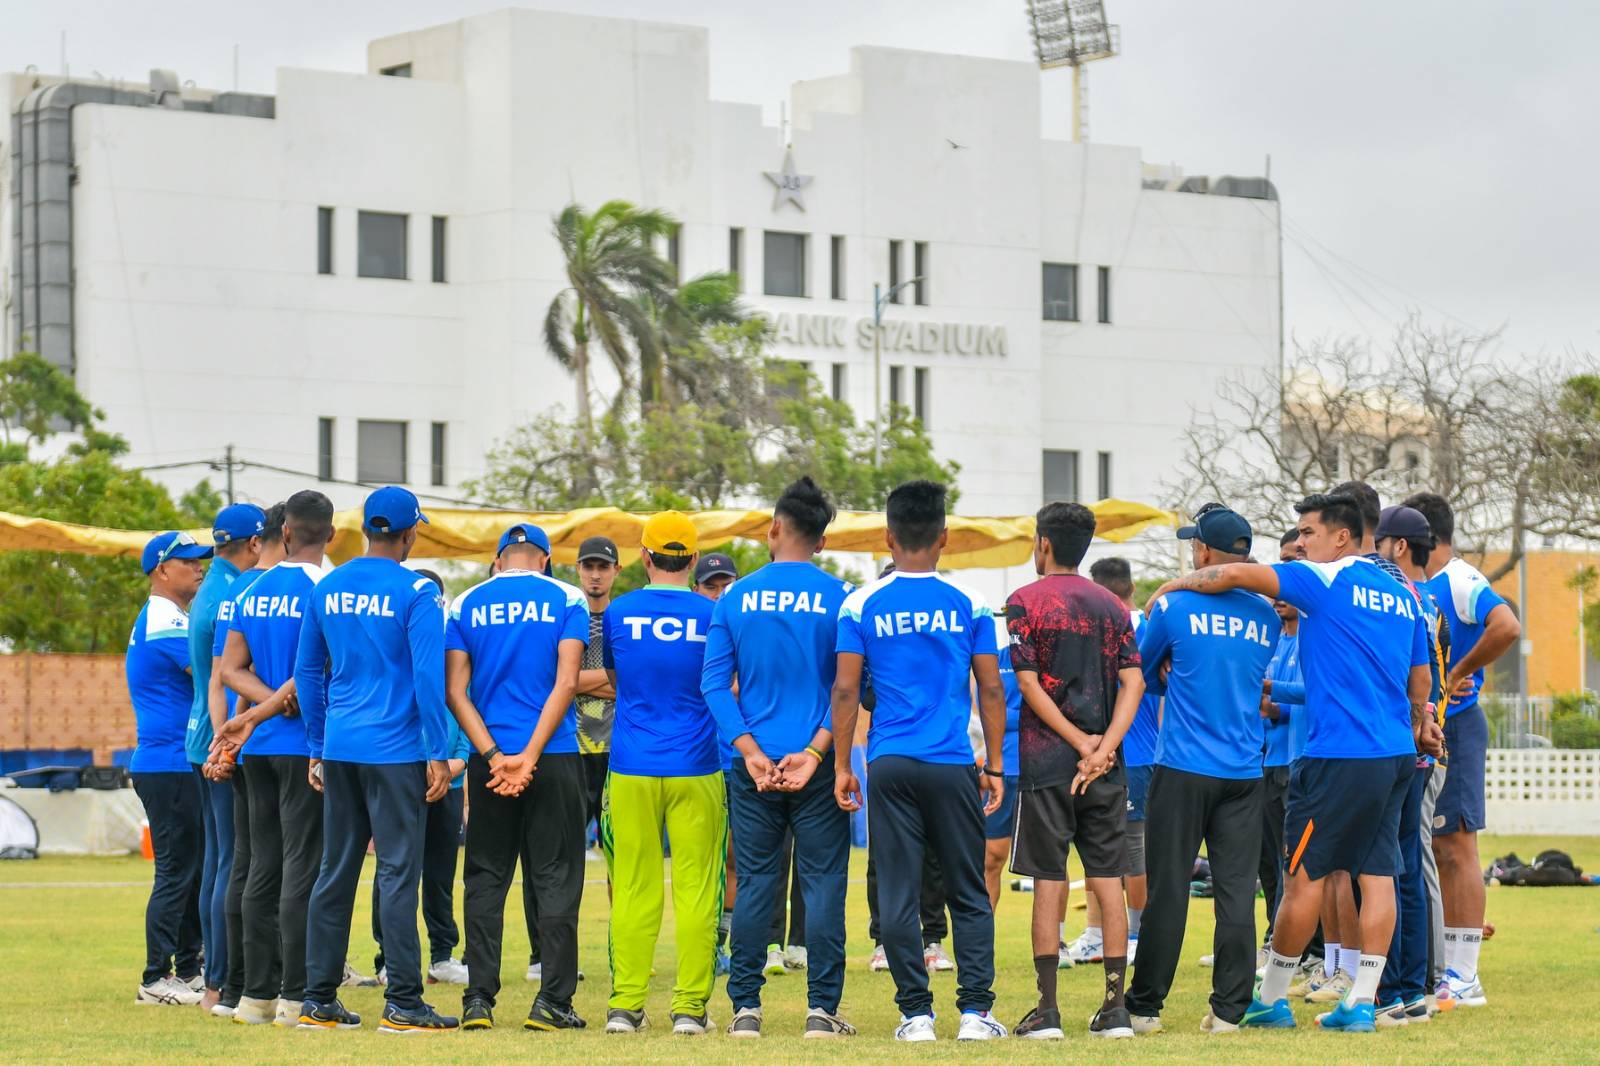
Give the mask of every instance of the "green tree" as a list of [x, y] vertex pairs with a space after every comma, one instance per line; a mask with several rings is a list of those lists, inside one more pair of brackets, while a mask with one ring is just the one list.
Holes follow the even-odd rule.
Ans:
[[[37, 353], [22, 352], [0, 362], [0, 429], [8, 446], [39, 442], [60, 428], [81, 429], [104, 417], [79, 394], [70, 378]], [[14, 432], [24, 434], [21, 442], [13, 440]]]

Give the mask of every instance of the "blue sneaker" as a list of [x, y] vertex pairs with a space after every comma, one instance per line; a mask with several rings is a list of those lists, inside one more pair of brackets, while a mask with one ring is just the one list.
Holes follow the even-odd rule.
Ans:
[[1361, 1002], [1352, 1007], [1341, 1001], [1333, 1011], [1319, 1015], [1317, 1019], [1318, 1025], [1324, 1029], [1351, 1032], [1373, 1032], [1375, 1028], [1375, 1006], [1370, 1002]]
[[727, 976], [731, 971], [731, 956], [726, 950], [718, 948], [714, 957], [714, 976]]
[[1239, 1023], [1241, 1028], [1260, 1028], [1279, 1029], [1296, 1028], [1296, 1021], [1286, 998], [1280, 998], [1270, 1005], [1265, 1004], [1254, 997]]

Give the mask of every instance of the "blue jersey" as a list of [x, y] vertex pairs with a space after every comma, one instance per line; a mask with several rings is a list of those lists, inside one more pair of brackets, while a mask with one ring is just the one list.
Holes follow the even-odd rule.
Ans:
[[447, 713], [443, 698], [443, 603], [432, 581], [391, 560], [371, 556], [355, 558], [335, 569], [320, 581], [303, 620], [295, 668], [297, 692], [311, 757], [365, 764], [395, 764], [447, 758]]
[[[266, 687], [275, 691], [294, 676], [301, 624], [315, 588], [328, 571], [314, 564], [287, 561], [277, 564], [234, 596], [227, 628], [240, 634], [248, 648], [253, 672]], [[261, 722], [239, 752], [242, 757], [309, 755], [305, 726], [301, 717], [278, 714]]]
[[216, 632], [219, 628], [218, 619], [221, 607], [232, 596], [232, 587], [241, 573], [232, 562], [219, 556], [214, 558], [189, 609], [188, 645], [192, 676], [192, 704], [186, 727], [185, 747], [189, 762], [198, 765], [207, 761], [214, 729], [209, 714], [208, 690], [211, 672], [211, 650]]
[[188, 616], [174, 601], [153, 594], [138, 614], [131, 632], [125, 659], [126, 678], [136, 719], [136, 747], [128, 768], [134, 773], [191, 772], [191, 766], [185, 747], [185, 735], [193, 697], [189, 665]]
[[[1129, 767], [1154, 766], [1160, 723], [1160, 711], [1161, 695], [1148, 689], [1142, 697], [1135, 716], [1124, 738], [1121, 749], [1125, 765]], [[1130, 611], [1130, 621], [1133, 626], [1136, 642], [1142, 635], [1147, 621], [1142, 610], [1134, 609]]]
[[[724, 746], [747, 732], [773, 760], [806, 748], [819, 727], [829, 725], [831, 694], [837, 659], [834, 653], [839, 609], [851, 586], [807, 561], [773, 562], [733, 583], [714, 606], [701, 679], [701, 693], [715, 720]], [[742, 760], [736, 749], [729, 751], [729, 766]], [[738, 695], [731, 689], [737, 675]]]
[[1273, 682], [1271, 701], [1279, 707], [1279, 718], [1264, 723], [1265, 743], [1263, 767], [1288, 766], [1303, 753], [1306, 734], [1307, 717], [1304, 711], [1304, 685], [1300, 668], [1298, 635], [1285, 632], [1280, 635], [1265, 676]]
[[701, 694], [701, 679], [713, 608], [712, 601], [682, 586], [651, 585], [620, 597], [607, 608], [603, 621], [605, 667], [615, 673], [616, 703], [610, 759], [611, 771], [629, 775], [667, 777], [703, 776], [721, 769], [716, 724]]
[[[1450, 669], [1467, 656], [1483, 635], [1489, 613], [1505, 603], [1478, 570], [1459, 558], [1452, 558], [1437, 574], [1426, 582], [1426, 587], [1445, 613], [1450, 633], [1449, 663]], [[1473, 687], [1470, 695], [1450, 702], [1446, 714], [1452, 715], [1477, 705], [1484, 675], [1481, 668], [1472, 674]]]
[[1140, 656], [1148, 687], [1159, 692], [1163, 688], [1159, 667], [1164, 658], [1172, 660], [1164, 686], [1165, 706], [1156, 751], [1156, 765], [1215, 778], [1246, 779], [1261, 776], [1263, 733], [1260, 705], [1264, 674], [1282, 625], [1269, 600], [1253, 593], [1235, 590], [1215, 596], [1185, 591], [1170, 593], [1157, 601], [1140, 640]]
[[[589, 635], [589, 613], [581, 590], [543, 574], [524, 570], [507, 570], [465, 591], [450, 607], [445, 649], [466, 652], [472, 666], [469, 693], [496, 745], [510, 755], [526, 750], [556, 681], [560, 645], [565, 641], [577, 641], [580, 655]], [[550, 754], [577, 753], [576, 702], [572, 703], [543, 750]]]
[[932, 763], [970, 764], [974, 757], [966, 734], [972, 699], [969, 684], [974, 655], [998, 655], [993, 613], [978, 594], [934, 572], [911, 573], [896, 571], [849, 594], [839, 615], [837, 652], [861, 654], [871, 672], [876, 700], [868, 734], [867, 761], [893, 754]]
[[1309, 724], [1305, 757], [1360, 759], [1412, 754], [1415, 750], [1408, 692], [1410, 669], [1429, 662], [1426, 626], [1414, 594], [1367, 559], [1349, 556], [1327, 563], [1298, 560], [1273, 565], [1280, 584], [1279, 598], [1301, 610], [1299, 650], [1306, 686], [1306, 708]]
[[[210, 649], [211, 659], [220, 658], [224, 650], [227, 636], [231, 629], [231, 624], [236, 612], [238, 597], [266, 573], [268, 569], [252, 569], [239, 575], [229, 590], [230, 596], [220, 604], [214, 628], [214, 633]], [[237, 694], [224, 686], [223, 691], [226, 703], [227, 717], [231, 719], [236, 712]]]
[[1004, 618], [995, 615], [997, 655], [999, 673], [1005, 694], [1006, 717], [1002, 751], [1004, 772], [1009, 778], [1020, 775], [1019, 735], [1022, 699], [1011, 657], [1009, 636]]

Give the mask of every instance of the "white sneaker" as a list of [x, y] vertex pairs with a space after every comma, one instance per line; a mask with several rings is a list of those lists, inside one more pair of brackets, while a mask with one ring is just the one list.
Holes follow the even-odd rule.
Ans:
[[808, 965], [808, 952], [806, 946], [791, 946], [785, 949], [783, 956], [783, 962], [785, 967], [790, 970], [806, 970]]
[[265, 1025], [273, 1023], [276, 1018], [276, 1000], [260, 999], [242, 996], [232, 1017], [233, 1023], [248, 1025]]
[[925, 946], [924, 957], [926, 968], [929, 972], [947, 972], [955, 969], [954, 963], [945, 951], [940, 942], [935, 941]]
[[1144, 1016], [1130, 1013], [1132, 1027], [1136, 1035], [1146, 1035], [1160, 1032], [1164, 1029], [1159, 1016]]
[[889, 969], [885, 950], [881, 944], [876, 946], [869, 960], [869, 971], [874, 972], [883, 972]]
[[1064, 942], [1060, 942], [1058, 948], [1058, 969], [1065, 970], [1070, 969], [1074, 967], [1074, 961], [1068, 945]]
[[468, 983], [468, 970], [464, 963], [453, 958], [447, 958], [429, 965], [428, 976], [432, 982], [464, 985]]
[[1007, 1028], [988, 1011], [980, 1012], [967, 1011], [962, 1013], [957, 1041], [972, 1041], [1001, 1039], [1007, 1036]]
[[1087, 931], [1068, 944], [1066, 950], [1074, 965], [1078, 965], [1090, 963], [1098, 963], [1103, 961], [1103, 938], [1097, 938], [1091, 939]]
[[1213, 1035], [1220, 1035], [1240, 1032], [1239, 1024], [1228, 1022], [1216, 1017], [1209, 1009], [1200, 1024], [1201, 1032]]
[[908, 1018], [903, 1016], [894, 1033], [894, 1040], [908, 1042], [935, 1042], [937, 1038], [932, 1013]]
[[210, 1012], [213, 1016], [225, 1018], [230, 1018], [234, 1016], [235, 1011], [235, 1007], [219, 1001], [210, 1008]]
[[1198, 960], [1198, 966], [1205, 968], [1213, 968], [1215, 963], [1215, 959], [1214, 955], [1209, 953], [1201, 956]]
[[298, 1028], [301, 1009], [301, 1003], [292, 1003], [288, 1000], [280, 998], [277, 1002], [273, 1024], [279, 1027], [288, 1028]]
[[381, 977], [370, 977], [359, 972], [346, 960], [341, 981], [341, 987], [378, 987], [383, 983]]
[[185, 1006], [198, 1005], [203, 997], [203, 991], [196, 991], [187, 983], [170, 976], [165, 976], [153, 982], [139, 986], [136, 996], [136, 1003], [143, 1005], [172, 1005]]
[[174, 978], [179, 983], [184, 985], [192, 990], [203, 994], [205, 990], [204, 980], [202, 975], [197, 974], [188, 979]]
[[777, 976], [786, 973], [784, 953], [778, 945], [773, 944], [769, 946], [763, 971], [767, 976]]
[[526, 980], [530, 982], [542, 982], [542, 963], [533, 963], [528, 966], [526, 973]]
[[1453, 970], [1446, 970], [1446, 977], [1451, 997], [1459, 1007], [1482, 1007], [1487, 1005], [1487, 999], [1479, 977], [1475, 974], [1468, 978], [1464, 978]]

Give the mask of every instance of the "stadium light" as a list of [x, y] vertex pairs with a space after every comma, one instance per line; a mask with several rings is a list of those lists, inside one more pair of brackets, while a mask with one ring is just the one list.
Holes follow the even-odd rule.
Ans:
[[1102, 0], [1027, 0], [1026, 4], [1031, 34], [1037, 59], [1042, 71], [1065, 66], [1072, 69], [1072, 113], [1074, 141], [1086, 140], [1088, 134], [1086, 76], [1082, 68], [1085, 63], [1117, 56], [1120, 50], [1120, 28], [1107, 23]]

